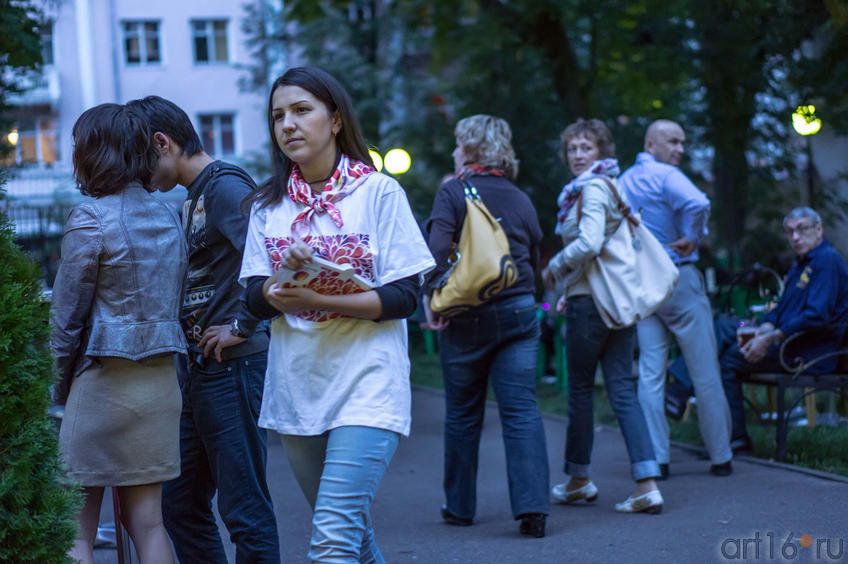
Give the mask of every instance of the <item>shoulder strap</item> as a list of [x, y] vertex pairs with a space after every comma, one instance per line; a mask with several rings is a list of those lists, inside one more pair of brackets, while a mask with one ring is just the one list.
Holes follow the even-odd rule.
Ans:
[[[617, 203], [618, 209], [627, 220], [635, 227], [639, 225], [639, 221], [636, 217], [632, 215], [630, 207], [624, 203], [615, 187], [609, 179], [602, 177], [601, 179], [605, 182], [607, 186], [612, 193]], [[579, 223], [582, 218], [582, 201], [583, 191], [581, 190], [576, 203], [577, 207], [577, 219]]]

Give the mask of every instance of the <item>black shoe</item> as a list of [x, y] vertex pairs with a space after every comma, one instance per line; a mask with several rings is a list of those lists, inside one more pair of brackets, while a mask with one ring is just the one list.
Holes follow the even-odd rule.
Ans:
[[734, 454], [747, 453], [752, 453], [754, 449], [753, 446], [752, 441], [748, 435], [735, 439], [731, 440], [730, 446]]
[[541, 538], [545, 536], [545, 531], [546, 515], [539, 513], [529, 513], [518, 516], [521, 520], [520, 527], [520, 534], [537, 538]]
[[731, 460], [721, 464], [715, 464], [710, 466], [710, 472], [714, 475], [723, 477], [732, 475], [733, 470]]
[[472, 523], [472, 519], [468, 518], [464, 518], [458, 517], [450, 513], [447, 509], [445, 505], [442, 505], [440, 512], [443, 519], [447, 524], [457, 526], [470, 526]]
[[659, 464], [660, 472], [660, 476], [655, 479], [660, 480], [667, 480], [669, 477], [669, 464], [667, 463], [661, 463]]

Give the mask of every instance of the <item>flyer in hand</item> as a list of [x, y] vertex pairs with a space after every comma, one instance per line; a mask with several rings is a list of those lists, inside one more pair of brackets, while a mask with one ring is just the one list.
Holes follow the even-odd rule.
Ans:
[[318, 256], [313, 256], [311, 263], [307, 263], [297, 270], [291, 270], [284, 267], [280, 269], [278, 283], [282, 288], [305, 287], [324, 295], [340, 295], [358, 293], [372, 289], [373, 285], [362, 277], [356, 274], [354, 268], [348, 264], [339, 264], [329, 261]]

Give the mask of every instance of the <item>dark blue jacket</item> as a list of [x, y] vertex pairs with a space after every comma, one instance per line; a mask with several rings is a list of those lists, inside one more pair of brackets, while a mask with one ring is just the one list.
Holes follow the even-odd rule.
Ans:
[[[810, 332], [793, 343], [790, 356], [799, 355], [806, 361], [839, 348], [848, 323], [848, 265], [845, 260], [832, 246], [826, 238], [822, 243], [804, 256], [798, 257], [786, 277], [784, 293], [774, 310], [765, 315], [764, 322], [770, 322], [788, 337], [800, 331]], [[838, 360], [834, 357], [813, 366], [809, 372], [818, 373], [832, 372]]]

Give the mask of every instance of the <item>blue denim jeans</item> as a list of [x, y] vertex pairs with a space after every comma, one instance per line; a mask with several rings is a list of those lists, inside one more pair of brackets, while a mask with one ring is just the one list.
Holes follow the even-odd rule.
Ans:
[[227, 561], [211, 506], [212, 497], [218, 492], [218, 510], [236, 547], [236, 562], [280, 563], [280, 555], [276, 521], [266, 480], [266, 431], [257, 426], [268, 356], [265, 351], [220, 363], [210, 360], [205, 368], [194, 366], [189, 370], [182, 369], [181, 384], [183, 403], [180, 426], [181, 472], [179, 477], [163, 484], [163, 519], [181, 563], [223, 563]]
[[281, 435], [294, 474], [304, 494], [314, 511], [312, 534], [308, 556], [312, 562], [331, 563], [354, 562], [381, 564], [385, 563], [376, 543], [370, 515], [370, 507], [377, 489], [396, 449], [399, 435], [391, 431], [361, 426], [345, 426], [336, 428], [317, 436]]
[[440, 350], [446, 398], [444, 483], [447, 511], [460, 518], [473, 518], [476, 510], [476, 485], [479, 443], [483, 424], [487, 384], [491, 382], [498, 404], [506, 456], [511, 509], [514, 517], [527, 513], [549, 513], [549, 469], [544, 429], [535, 394], [535, 372], [540, 332], [533, 295], [525, 294], [485, 304], [450, 319], [450, 325], [440, 334]]
[[594, 433], [593, 402], [595, 370], [600, 360], [609, 401], [618, 420], [631, 462], [631, 473], [634, 480], [656, 477], [660, 475], [646, 421], [637, 397], [635, 380], [632, 374], [635, 340], [635, 327], [611, 331], [603, 322], [590, 295], [580, 295], [568, 299], [566, 313], [566, 340], [568, 379], [568, 422], [565, 455], [565, 473], [573, 477], [590, 477], [590, 462]]

